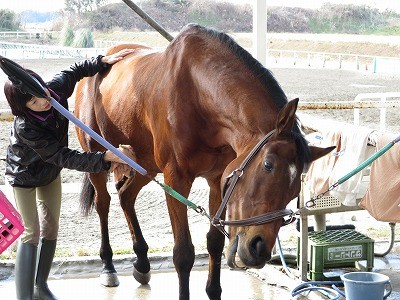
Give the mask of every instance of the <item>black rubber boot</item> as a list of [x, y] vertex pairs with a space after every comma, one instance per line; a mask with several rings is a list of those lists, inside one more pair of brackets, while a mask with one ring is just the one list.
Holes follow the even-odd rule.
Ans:
[[34, 299], [47, 300], [58, 300], [49, 289], [47, 282], [48, 278], [51, 268], [55, 252], [57, 240], [47, 240], [42, 238], [39, 244], [39, 258], [38, 262], [36, 278], [34, 290]]
[[36, 264], [37, 248], [35, 245], [27, 243], [20, 243], [18, 247], [15, 265], [15, 275], [16, 295], [18, 300], [31, 300], [33, 299]]

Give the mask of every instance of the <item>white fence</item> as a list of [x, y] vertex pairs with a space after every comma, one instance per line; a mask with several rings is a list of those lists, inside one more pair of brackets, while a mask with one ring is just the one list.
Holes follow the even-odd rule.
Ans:
[[[336, 53], [290, 50], [278, 50], [268, 49], [266, 62], [268, 66], [299, 67], [323, 68], [334, 69], [340, 69], [364, 71], [378, 73], [400, 73], [400, 58], [396, 57], [387, 57], [364, 55]], [[0, 41], [0, 55], [13, 59], [33, 59], [56, 58], [68, 57], [77, 58], [84, 58], [98, 55], [104, 52], [106, 48], [118, 44], [127, 42], [117, 41], [95, 40], [95, 48], [78, 48], [19, 43], [12, 43]], [[0, 32], [0, 36], [5, 33]]]
[[98, 48], [79, 48], [67, 47], [53, 46], [32, 44], [16, 43], [0, 42], [0, 55], [1, 55], [10, 59], [33, 59], [56, 58], [84, 58], [96, 56], [100, 54], [104, 53], [104, 49]]
[[37, 39], [41, 38], [45, 35], [49, 37], [53, 37], [58, 36], [59, 32], [57, 31], [48, 31], [39, 30], [35, 31], [28, 32], [24, 31], [6, 31], [0, 32], [0, 38], [5, 39]]
[[292, 50], [277, 50], [269, 49], [267, 52], [267, 59], [268, 65], [278, 64], [280, 65], [291, 66], [308, 67], [321, 68], [340, 69], [355, 70], [376, 72], [377, 68], [377, 58], [383, 58], [387, 61], [395, 60], [400, 62], [400, 58], [388, 57], [381, 57], [366, 55], [350, 54], [323, 52], [304, 51]]

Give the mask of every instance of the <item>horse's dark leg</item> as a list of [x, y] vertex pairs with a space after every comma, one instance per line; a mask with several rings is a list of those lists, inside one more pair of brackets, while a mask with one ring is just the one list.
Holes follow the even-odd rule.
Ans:
[[129, 180], [125, 185], [121, 187], [119, 191], [120, 203], [126, 218], [133, 242], [133, 249], [137, 257], [137, 259], [134, 265], [133, 276], [140, 284], [147, 284], [150, 280], [150, 263], [147, 254], [148, 250], [148, 246], [143, 236], [137, 217], [134, 205], [137, 196], [142, 187], [147, 184], [150, 180], [149, 178], [138, 175], [132, 180]]
[[187, 220], [187, 208], [183, 203], [178, 203], [176, 199], [172, 199], [167, 202], [173, 201], [177, 203], [174, 204], [175, 207], [179, 206], [179, 209], [175, 208], [173, 214], [173, 219], [172, 223], [174, 235], [174, 240], [175, 244], [173, 250], [173, 259], [174, 265], [178, 275], [179, 283], [179, 300], [188, 300], [190, 295], [189, 288], [189, 279], [191, 270], [194, 264], [195, 257], [195, 253], [193, 243], [192, 243]]
[[104, 171], [103, 173], [94, 174], [90, 174], [90, 179], [95, 189], [95, 208], [99, 216], [100, 221], [101, 235], [101, 239], [100, 256], [103, 264], [103, 268], [102, 272], [100, 276], [100, 281], [102, 285], [112, 287], [119, 285], [119, 281], [112, 260], [113, 252], [110, 244], [109, 237], [108, 222], [108, 218], [110, 203], [111, 198], [107, 190], [106, 184], [107, 180], [107, 175]]
[[[188, 207], [171, 196], [167, 195], [167, 205], [174, 237], [173, 259], [174, 265], [178, 275], [179, 283], [179, 300], [188, 300], [190, 295], [189, 290], [189, 279], [191, 270], [194, 264], [195, 257], [195, 253], [189, 229], [187, 211]], [[192, 182], [188, 182], [188, 180], [183, 178], [177, 178], [176, 175], [177, 172], [166, 172], [164, 171], [165, 181], [168, 185], [177, 190], [186, 198], [189, 194]], [[175, 176], [171, 176], [173, 173]]]
[[[220, 282], [221, 268], [221, 261], [224, 244], [225, 236], [214, 227], [215, 226], [210, 225], [210, 229], [207, 235], [207, 247], [209, 254], [209, 271], [207, 283], [206, 287], [206, 291], [209, 299], [217, 300], [221, 299], [221, 295], [222, 291]], [[209, 204], [210, 215], [214, 216], [219, 207], [221, 200], [221, 192], [219, 182], [219, 180], [208, 181], [210, 187]]]

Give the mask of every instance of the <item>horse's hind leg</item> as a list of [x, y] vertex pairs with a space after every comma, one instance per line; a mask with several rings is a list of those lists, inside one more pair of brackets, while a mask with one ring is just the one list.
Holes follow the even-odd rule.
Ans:
[[108, 218], [110, 203], [111, 198], [107, 190], [106, 184], [107, 180], [107, 173], [104, 172], [100, 173], [93, 173], [89, 175], [92, 183], [95, 189], [95, 208], [99, 216], [100, 221], [101, 235], [101, 239], [100, 256], [103, 264], [103, 268], [102, 272], [100, 276], [100, 281], [102, 285], [110, 287], [119, 286], [119, 281], [112, 261], [113, 253], [109, 239]]
[[148, 246], [143, 236], [137, 217], [134, 205], [137, 196], [142, 187], [147, 184], [150, 180], [149, 178], [137, 175], [134, 179], [130, 180], [119, 189], [120, 203], [126, 218], [133, 242], [133, 249], [137, 257], [135, 264], [134, 262], [133, 276], [140, 284], [147, 284], [150, 280], [150, 263], [147, 254], [148, 250]]

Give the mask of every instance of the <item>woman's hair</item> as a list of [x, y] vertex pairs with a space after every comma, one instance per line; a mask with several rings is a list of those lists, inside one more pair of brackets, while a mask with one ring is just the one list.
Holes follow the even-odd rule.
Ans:
[[[24, 91], [23, 88], [16, 87], [10, 80], [7, 80], [4, 86], [4, 93], [6, 97], [8, 103], [11, 109], [12, 114], [15, 116], [21, 116], [26, 115], [28, 109], [25, 104], [30, 100], [31, 100], [32, 96]], [[46, 86], [43, 80], [38, 74], [31, 70], [25, 69], [27, 73], [28, 73], [34, 77], [44, 86]]]

